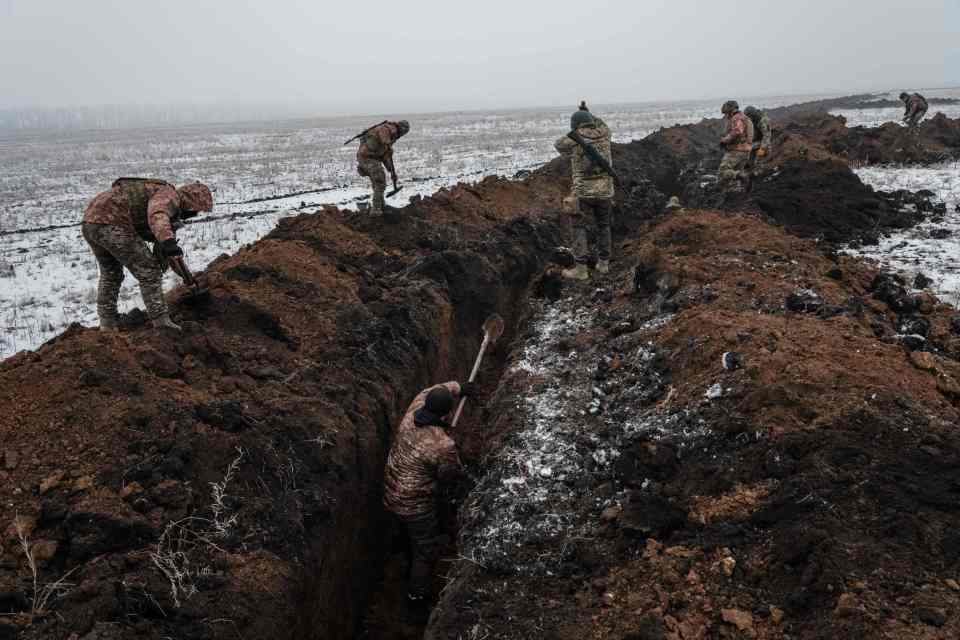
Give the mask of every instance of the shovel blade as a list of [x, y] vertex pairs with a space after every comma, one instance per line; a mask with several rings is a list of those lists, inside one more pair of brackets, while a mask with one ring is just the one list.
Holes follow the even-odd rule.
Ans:
[[494, 343], [500, 338], [504, 331], [505, 327], [505, 323], [502, 317], [498, 314], [494, 313], [485, 320], [483, 327], [485, 337], [490, 344]]
[[394, 196], [400, 192], [403, 188], [403, 186], [400, 186], [396, 188], [385, 194], [384, 198], [389, 198]]

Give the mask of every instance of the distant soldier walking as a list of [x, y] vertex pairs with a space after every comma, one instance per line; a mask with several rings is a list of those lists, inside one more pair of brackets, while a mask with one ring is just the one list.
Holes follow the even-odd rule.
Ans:
[[754, 168], [762, 164], [770, 152], [770, 147], [772, 140], [772, 136], [770, 122], [767, 113], [753, 106], [749, 106], [744, 110], [744, 114], [749, 118], [753, 125], [754, 133], [750, 159], [750, 166]]
[[163, 295], [162, 278], [165, 267], [145, 243], [155, 243], [155, 250], [166, 259], [182, 257], [183, 253], [176, 240], [175, 229], [182, 221], [204, 211], [212, 211], [213, 201], [210, 189], [202, 183], [192, 183], [179, 188], [160, 180], [137, 178], [120, 178], [114, 182], [110, 190], [100, 193], [89, 203], [83, 218], [82, 233], [98, 262], [99, 274], [97, 309], [101, 330], [114, 330], [118, 328], [118, 298], [126, 267], [138, 281], [147, 313], [154, 327], [181, 328], [171, 321]]
[[611, 132], [603, 120], [591, 113], [583, 101], [578, 110], [572, 114], [570, 122], [571, 132], [555, 142], [555, 148], [560, 154], [571, 157], [574, 201], [573, 211], [567, 222], [573, 237], [573, 250], [577, 265], [562, 272], [565, 277], [582, 280], [589, 279], [587, 263], [589, 253], [586, 214], [592, 214], [596, 232], [596, 271], [603, 274], [608, 273], [611, 254], [611, 215], [615, 186], [615, 176], [612, 169]]
[[414, 605], [424, 602], [430, 594], [433, 567], [439, 551], [438, 499], [441, 485], [452, 482], [461, 474], [462, 468], [455, 442], [446, 432], [448, 424], [445, 417], [453, 411], [458, 399], [473, 395], [473, 383], [460, 383], [453, 381], [425, 389], [415, 397], [399, 425], [389, 454], [385, 471], [384, 507], [399, 517], [405, 526], [412, 546], [412, 557], [407, 598]]
[[367, 130], [358, 136], [361, 140], [357, 153], [357, 170], [360, 175], [370, 179], [373, 191], [371, 209], [373, 214], [382, 214], [385, 204], [384, 194], [386, 186], [386, 178], [384, 167], [389, 171], [395, 188], [397, 181], [397, 176], [393, 158], [393, 146], [398, 139], [409, 132], [410, 126], [406, 119], [395, 122], [386, 121]]
[[753, 123], [745, 114], [740, 111], [739, 104], [733, 100], [723, 103], [721, 111], [726, 122], [726, 133], [720, 141], [721, 146], [725, 152], [719, 167], [719, 180], [725, 190], [734, 190], [742, 187], [741, 181], [749, 178], [745, 170], [748, 166], [753, 145], [754, 136]]
[[907, 92], [902, 92], [899, 97], [905, 106], [903, 121], [911, 131], [919, 133], [918, 126], [920, 122], [926, 114], [929, 107], [925, 98], [919, 93], [908, 94]]

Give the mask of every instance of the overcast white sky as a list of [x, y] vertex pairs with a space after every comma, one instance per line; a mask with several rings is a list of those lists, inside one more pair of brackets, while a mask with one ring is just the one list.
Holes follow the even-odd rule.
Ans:
[[402, 2], [343, 0], [124, 0], [0, 0], [0, 107], [207, 102], [309, 104], [320, 114], [427, 111], [569, 105], [583, 96], [596, 103], [945, 86], [960, 84], [960, 0], [786, 0], [744, 2], [707, 0], [497, 0], [406, 0]]

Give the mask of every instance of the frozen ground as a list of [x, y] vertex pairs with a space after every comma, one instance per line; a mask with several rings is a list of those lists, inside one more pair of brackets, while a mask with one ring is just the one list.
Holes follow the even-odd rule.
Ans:
[[932, 167], [870, 167], [856, 170], [861, 179], [876, 189], [888, 191], [903, 189], [913, 190], [928, 189], [935, 194], [936, 199], [947, 203], [947, 213], [942, 217], [934, 217], [912, 228], [882, 237], [878, 245], [859, 248], [849, 253], [874, 259], [888, 268], [905, 273], [911, 283], [917, 273], [921, 272], [934, 281], [930, 289], [944, 300], [954, 304], [960, 303], [960, 267], [957, 263], [957, 257], [960, 253], [960, 213], [956, 209], [960, 204], [960, 163], [952, 162]]
[[[841, 115], [845, 117], [849, 127], [863, 126], [870, 127], [876, 127], [888, 122], [901, 123], [904, 111], [903, 107], [895, 108], [862, 109], [852, 110], [835, 110], [830, 112], [836, 115]], [[938, 111], [951, 118], [960, 118], [960, 105], [941, 105], [931, 104], [926, 118], [933, 117]], [[960, 98], [960, 89], [947, 89], [943, 90], [919, 90], [926, 98]], [[878, 99], [899, 100], [899, 91], [895, 91], [885, 95], [878, 95]]]
[[[231, 253], [263, 236], [294, 209], [312, 212], [328, 202], [349, 209], [368, 196], [366, 184], [355, 173], [355, 144], [343, 147], [342, 142], [383, 117], [370, 117], [107, 131], [21, 133], [0, 135], [0, 326], [0, 358], [40, 345], [73, 322], [96, 325], [95, 303], [97, 268], [76, 227], [27, 233], [23, 230], [76, 224], [87, 201], [119, 176], [153, 176], [177, 183], [200, 179], [216, 188], [214, 215], [245, 213], [248, 217], [190, 225], [179, 234], [190, 265], [199, 271], [220, 254]], [[404, 188], [389, 204], [402, 207], [412, 195], [429, 195], [442, 187], [492, 174], [513, 176], [518, 170], [534, 168], [553, 157], [552, 142], [564, 132], [570, 108], [500, 112], [407, 115], [414, 127], [397, 148], [396, 162]], [[617, 141], [638, 139], [659, 128], [716, 115], [717, 107], [713, 101], [593, 106], [614, 130]], [[129, 273], [120, 297], [123, 310], [141, 305], [139, 293]], [[756, 101], [770, 107], [799, 100], [786, 97]], [[167, 275], [167, 287], [177, 282], [174, 276]]]
[[[201, 179], [216, 188], [214, 216], [242, 213], [244, 217], [189, 225], [179, 234], [190, 265], [199, 271], [220, 254], [231, 253], [263, 236], [293, 210], [314, 211], [327, 202], [349, 209], [368, 195], [366, 184], [355, 174], [355, 144], [344, 147], [342, 142], [383, 116], [110, 131], [36, 132], [0, 135], [0, 302], [0, 358], [40, 345], [73, 322], [94, 326], [97, 267], [76, 227], [28, 232], [24, 230], [76, 224], [88, 199], [122, 175], [161, 177], [175, 183]], [[407, 115], [414, 128], [398, 147], [396, 160], [404, 190], [389, 203], [401, 207], [413, 195], [429, 195], [442, 187], [495, 174], [511, 176], [521, 169], [531, 169], [554, 157], [552, 142], [566, 131], [570, 108], [539, 110]], [[604, 106], [593, 105], [613, 129], [616, 141], [639, 139], [659, 128], [717, 116], [717, 101]], [[142, 305], [133, 277], [128, 276], [120, 297], [123, 310]], [[819, 96], [796, 96], [742, 101], [769, 108], [809, 100]], [[167, 275], [167, 287], [175, 285], [175, 276]]]

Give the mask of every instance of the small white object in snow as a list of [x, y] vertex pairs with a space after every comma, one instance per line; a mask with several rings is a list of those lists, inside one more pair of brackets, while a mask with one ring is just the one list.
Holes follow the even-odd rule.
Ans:
[[707, 399], [712, 400], [722, 397], [723, 393], [722, 387], [720, 383], [715, 383], [706, 391], [705, 395]]
[[552, 475], [552, 469], [548, 467], [544, 467], [539, 470], [539, 474], [543, 477], [551, 477]]

